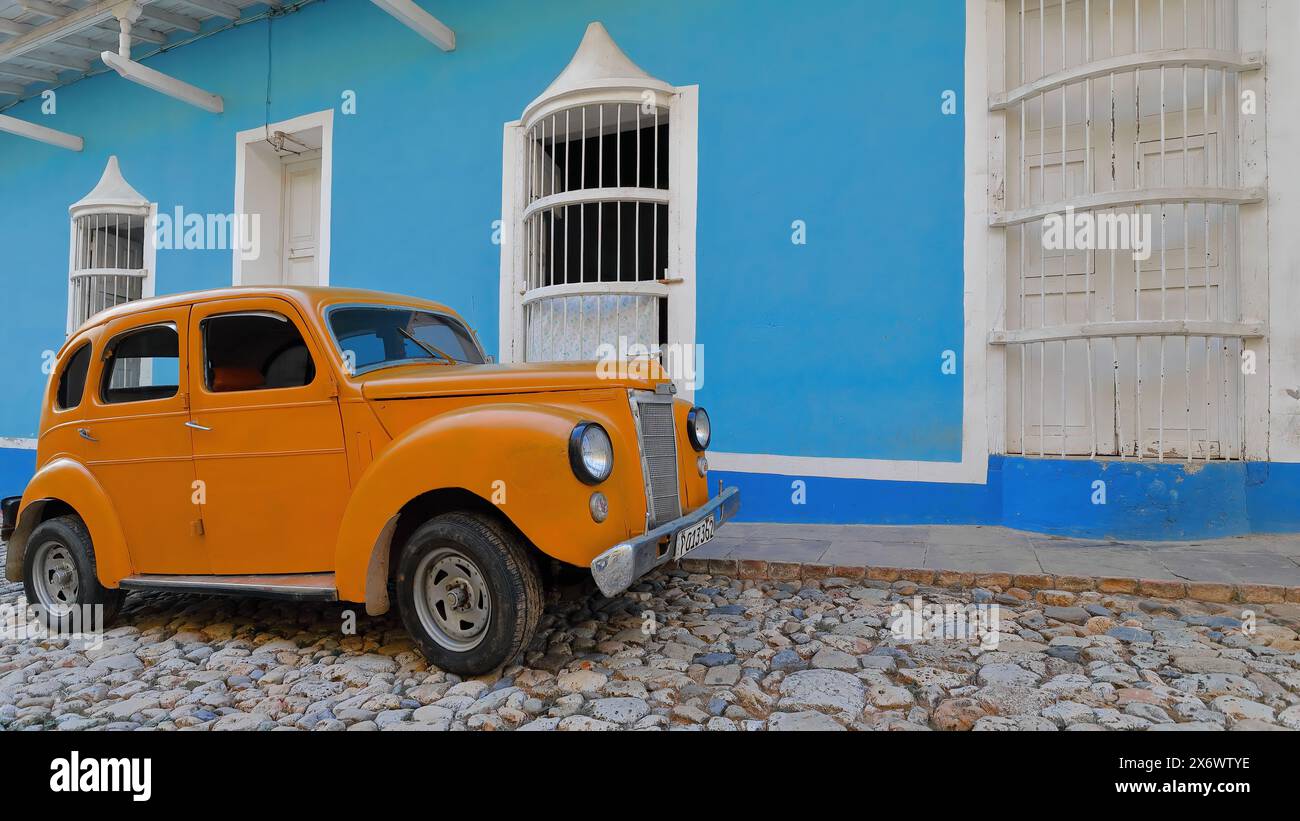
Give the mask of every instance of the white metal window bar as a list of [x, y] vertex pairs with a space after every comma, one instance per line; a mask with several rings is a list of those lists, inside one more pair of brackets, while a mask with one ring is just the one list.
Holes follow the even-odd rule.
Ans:
[[[991, 97], [990, 109], [1006, 113], [1008, 210], [993, 215], [992, 225], [1005, 227], [1007, 238], [1007, 327], [992, 331], [989, 342], [1007, 346], [1007, 452], [1020, 455], [1207, 459], [1242, 459], [1245, 449], [1244, 385], [1239, 364], [1246, 340], [1264, 336], [1264, 325], [1241, 316], [1238, 208], [1263, 200], [1263, 191], [1241, 187], [1236, 115], [1240, 72], [1260, 69], [1258, 57], [1237, 53], [1237, 3], [1224, 0], [1007, 0], [1007, 84], [1012, 90]], [[1113, 226], [1133, 215], [1150, 218], [1149, 258], [1141, 260], [1122, 247], [1046, 250], [1042, 237], [1047, 216], [1072, 214]]]
[[507, 125], [503, 197], [510, 223], [502, 254], [503, 356], [528, 361], [606, 359], [628, 359], [663, 351], [663, 344], [693, 342], [694, 310], [695, 95], [693, 87], [677, 88], [646, 73], [623, 52], [600, 22], [589, 24], [570, 62], [540, 96], [525, 108], [521, 122]]
[[95, 213], [74, 218], [74, 264], [71, 276], [72, 319], [74, 327], [79, 327], [95, 314], [126, 302], [141, 299], [147, 272], [145, 266], [145, 243], [146, 217], [127, 214]]
[[619, 339], [649, 347], [664, 341], [667, 287], [662, 281], [667, 258], [669, 185], [668, 164], [669, 111], [666, 107], [628, 102], [584, 104], [550, 113], [531, 126], [526, 135], [524, 233], [527, 250], [525, 264], [526, 357], [530, 361], [591, 359], [602, 343], [617, 344]]

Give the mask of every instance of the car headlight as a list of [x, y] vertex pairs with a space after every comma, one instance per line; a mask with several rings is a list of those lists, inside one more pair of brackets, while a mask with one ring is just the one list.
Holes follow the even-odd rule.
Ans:
[[612, 443], [608, 434], [599, 424], [591, 422], [581, 422], [574, 428], [569, 441], [569, 455], [571, 466], [578, 479], [587, 484], [597, 484], [606, 480], [613, 471], [613, 452]]
[[687, 427], [688, 435], [692, 445], [696, 449], [702, 451], [708, 449], [711, 439], [711, 425], [708, 413], [701, 407], [694, 407], [688, 412]]

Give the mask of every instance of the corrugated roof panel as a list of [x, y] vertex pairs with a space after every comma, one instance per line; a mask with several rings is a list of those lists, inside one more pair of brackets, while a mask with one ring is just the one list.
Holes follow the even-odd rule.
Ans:
[[[76, 78], [76, 74], [105, 69], [97, 54], [103, 51], [117, 51], [118, 25], [110, 12], [113, 3], [102, 0], [35, 0], [35, 8], [29, 9], [16, 0], [0, 0], [0, 107], [10, 104], [19, 96], [15, 91], [21, 87], [23, 96], [33, 96], [50, 86]], [[161, 45], [158, 41], [192, 34], [195, 26], [218, 16], [210, 10], [216, 5], [238, 9], [240, 13], [252, 6], [261, 5], [261, 0], [218, 0], [196, 3], [185, 0], [136, 0], [144, 5], [144, 14], [135, 25], [134, 46], [144, 52]], [[90, 20], [68, 25], [60, 32], [59, 18], [47, 13], [62, 9], [64, 18], [92, 8], [101, 10], [89, 14]]]

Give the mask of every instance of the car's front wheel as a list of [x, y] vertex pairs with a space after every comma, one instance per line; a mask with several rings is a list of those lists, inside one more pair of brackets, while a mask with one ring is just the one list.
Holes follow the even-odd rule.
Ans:
[[449, 513], [434, 518], [417, 529], [406, 542], [400, 555], [395, 582], [399, 611], [406, 626], [429, 661], [441, 669], [461, 675], [476, 675], [490, 672], [515, 659], [525, 649], [535, 633], [542, 607], [541, 582], [523, 541], [489, 518], [469, 513]]
[[[71, 514], [50, 519], [38, 525], [30, 535], [24, 557], [24, 589], [29, 604], [38, 605], [48, 627], [66, 629], [71, 625], [81, 632], [106, 625], [114, 619], [120, 609], [124, 596], [123, 591], [104, 588], [98, 580], [93, 546], [89, 532], [82, 520]], [[103, 620], [100, 625], [80, 625], [72, 618], [74, 610], [77, 617], [89, 616]], [[103, 611], [86, 613], [81, 607], [101, 605]]]

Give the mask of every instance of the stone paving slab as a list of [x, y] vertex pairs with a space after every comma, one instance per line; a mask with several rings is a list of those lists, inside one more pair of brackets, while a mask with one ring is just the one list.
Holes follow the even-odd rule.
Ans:
[[1064, 538], [997, 527], [967, 526], [881, 526], [728, 523], [714, 540], [691, 554], [692, 558], [784, 562], [851, 567], [883, 567], [950, 570], [957, 572], [1068, 575], [1236, 584], [1262, 584], [1300, 588], [1300, 536], [1266, 535], [1182, 542], [1134, 542]]
[[[985, 586], [948, 590], [943, 574], [925, 571], [936, 586], [904, 580], [829, 578], [784, 582], [678, 569], [652, 573], [615, 599], [594, 595], [550, 599], [535, 638], [517, 662], [485, 676], [463, 679], [428, 666], [393, 613], [378, 617], [357, 614], [354, 631], [341, 629], [350, 605], [229, 599], [173, 593], [133, 594], [100, 645], [86, 646], [64, 637], [0, 639], [0, 730], [549, 731], [641, 730], [712, 731], [1300, 730], [1300, 604], [1274, 603], [1256, 607], [1161, 601], [1099, 591], [1023, 590], [1035, 577], [983, 576]], [[9, 587], [0, 606], [20, 604], [22, 593]], [[907, 618], [897, 621], [920, 601], [934, 610]], [[972, 622], [955, 614], [987, 614]]]

